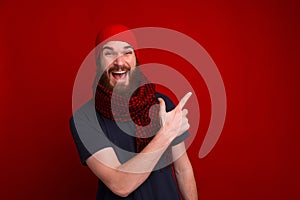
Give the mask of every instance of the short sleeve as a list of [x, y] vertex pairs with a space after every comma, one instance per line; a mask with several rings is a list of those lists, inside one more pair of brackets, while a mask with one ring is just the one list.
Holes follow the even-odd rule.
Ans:
[[82, 164], [86, 166], [86, 160], [92, 155], [98, 151], [104, 148], [111, 146], [110, 142], [107, 138], [100, 126], [93, 104], [90, 102], [88, 102], [75, 113], [70, 120], [70, 128], [80, 159]]
[[[166, 96], [160, 93], [156, 93], [156, 98], [161, 98], [165, 101], [166, 107], [166, 111], [168, 112], [174, 109], [175, 107], [174, 103]], [[179, 136], [177, 137], [173, 140], [171, 145], [174, 146], [182, 142], [190, 136], [190, 133], [187, 131], [185, 132]]]

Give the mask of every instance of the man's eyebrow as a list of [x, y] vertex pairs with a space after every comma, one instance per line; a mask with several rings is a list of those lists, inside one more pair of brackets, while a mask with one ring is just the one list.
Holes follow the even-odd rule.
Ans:
[[[102, 48], [102, 50], [106, 49], [110, 50], [114, 50], [115, 49], [109, 46], [105, 46]], [[135, 49], [130, 45], [122, 47], [125, 49], [130, 49], [128, 48]]]
[[104, 46], [102, 49], [102, 50], [106, 49], [113, 50], [113, 48], [108, 46]]
[[126, 49], [130, 48], [135, 49], [130, 45], [126, 46], [123, 48]]

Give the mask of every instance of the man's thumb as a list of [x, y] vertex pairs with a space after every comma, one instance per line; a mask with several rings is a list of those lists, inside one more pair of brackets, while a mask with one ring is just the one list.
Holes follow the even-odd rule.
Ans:
[[159, 103], [160, 107], [160, 112], [166, 112], [166, 106], [164, 100], [162, 98], [158, 98]]

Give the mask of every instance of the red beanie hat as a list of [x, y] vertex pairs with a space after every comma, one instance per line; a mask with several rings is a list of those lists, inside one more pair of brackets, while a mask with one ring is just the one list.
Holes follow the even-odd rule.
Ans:
[[[134, 49], [137, 58], [137, 42], [135, 37], [132, 31], [127, 27], [123, 25], [119, 24], [114, 24], [116, 25], [110, 25], [98, 32], [96, 39], [96, 61], [98, 66], [98, 57], [101, 51], [103, 45], [110, 41], [122, 41], [127, 43], [131, 45]], [[102, 44], [100, 47], [99, 44], [102, 43]]]
[[126, 42], [132, 46], [133, 46], [135, 50], [137, 48], [137, 44], [136, 39], [132, 31], [127, 27], [123, 25], [117, 24], [115, 25], [111, 25], [98, 32], [96, 39], [96, 46], [102, 42], [103, 42], [104, 45], [106, 42], [113, 41], [121, 41]]

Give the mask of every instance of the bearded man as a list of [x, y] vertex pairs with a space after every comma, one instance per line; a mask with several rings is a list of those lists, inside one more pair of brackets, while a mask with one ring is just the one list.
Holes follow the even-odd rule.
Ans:
[[96, 44], [96, 60], [98, 67], [95, 82], [95, 97], [78, 109], [70, 120], [71, 130], [82, 164], [87, 165], [98, 178], [98, 187], [96, 200], [124, 199], [129, 200], [175, 200], [180, 198], [193, 200], [197, 200], [197, 190], [193, 170], [185, 150], [184, 140], [189, 136], [189, 125], [187, 117], [187, 109], [182, 109], [192, 93], [187, 93], [175, 107], [169, 98], [155, 91], [155, 85], [150, 83], [138, 67], [136, 39], [128, 28], [121, 25], [113, 25], [103, 30], [98, 34]]

